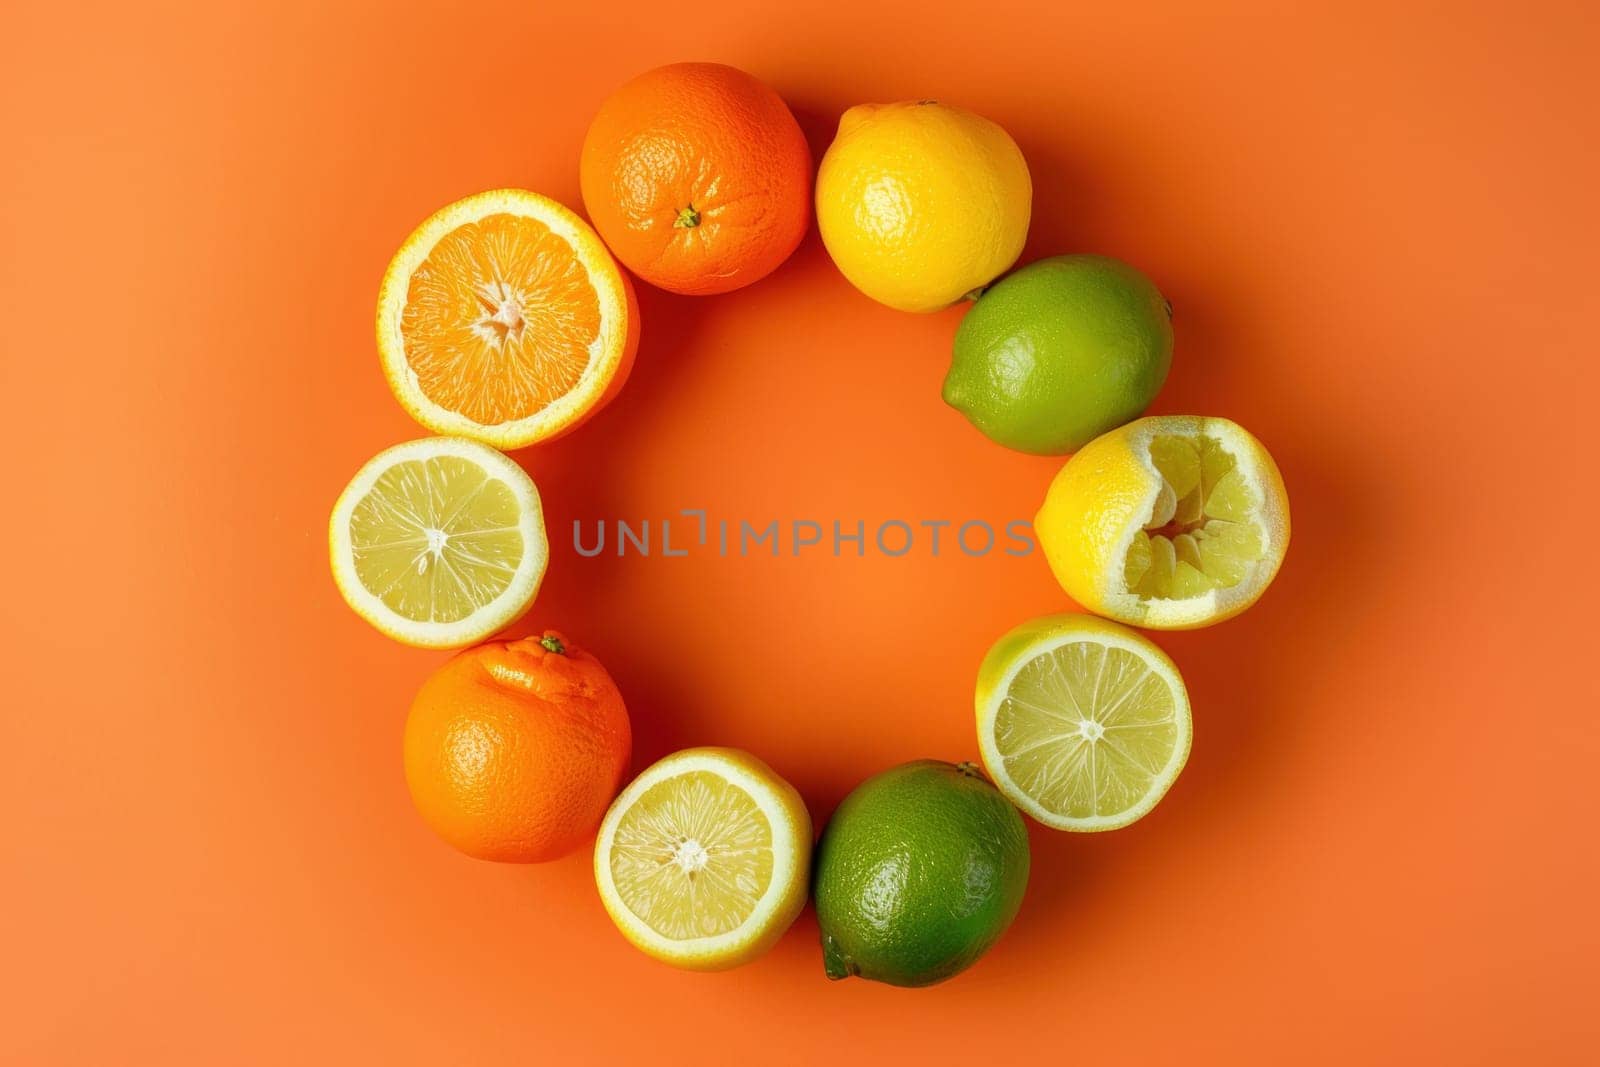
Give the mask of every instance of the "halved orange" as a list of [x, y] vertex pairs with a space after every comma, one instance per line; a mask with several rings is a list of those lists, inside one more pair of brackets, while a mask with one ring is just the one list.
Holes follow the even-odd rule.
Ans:
[[386, 378], [399, 401], [417, 421], [436, 432], [467, 436], [503, 449], [522, 447], [570, 431], [610, 400], [626, 380], [638, 343], [638, 309], [631, 283], [588, 224], [558, 202], [527, 190], [505, 189], [476, 194], [441, 209], [414, 230], [390, 263], [380, 290], [377, 313], [377, 342]]

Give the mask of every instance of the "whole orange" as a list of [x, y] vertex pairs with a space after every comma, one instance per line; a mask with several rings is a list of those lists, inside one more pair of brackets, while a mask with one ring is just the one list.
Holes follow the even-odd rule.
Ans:
[[621, 694], [602, 664], [552, 630], [541, 636], [485, 643], [462, 652], [439, 668], [424, 684], [412, 704], [404, 736], [405, 775], [415, 804], [426, 823], [451, 845], [476, 858], [508, 862], [537, 862], [557, 858], [591, 839], [620, 786], [631, 755], [631, 727]]
[[582, 196], [591, 221], [617, 258], [641, 279], [672, 292], [695, 295], [722, 293], [745, 286], [770, 273], [791, 254], [806, 233], [811, 213], [811, 156], [805, 137], [780, 95], [742, 70], [719, 64], [679, 63], [652, 70], [625, 84], [606, 100], [589, 129], [582, 150], [580, 172]]

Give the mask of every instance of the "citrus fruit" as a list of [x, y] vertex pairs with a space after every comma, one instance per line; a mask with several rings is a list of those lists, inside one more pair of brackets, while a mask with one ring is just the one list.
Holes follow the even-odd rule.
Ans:
[[1141, 414], [1156, 396], [1170, 368], [1173, 340], [1170, 307], [1155, 286], [1139, 271], [1112, 258], [1090, 255], [1063, 255], [1039, 261], [1016, 270], [985, 290], [961, 321], [956, 334], [953, 361], [943, 386], [943, 398], [992, 440], [1019, 451], [1046, 455], [1071, 453], [1095, 437]]
[[1069, 613], [1035, 619], [1008, 632], [989, 650], [979, 670], [975, 698], [979, 746], [983, 764], [1004, 796], [1044, 825], [1063, 830], [1096, 831], [1123, 827], [1150, 811], [1176, 779], [1188, 756], [1192, 732], [1190, 708], [1184, 684], [1173, 662], [1149, 639], [1121, 625], [1088, 615]]
[[842, 115], [835, 138], [823, 157], [817, 177], [816, 200], [819, 229], [828, 252], [846, 279], [869, 297], [900, 311], [927, 312], [944, 308], [990, 282], [1013, 264], [1023, 248], [1030, 218], [1032, 191], [1027, 165], [1013, 139], [994, 122], [959, 108], [929, 100], [853, 107]]
[[630, 722], [621, 694], [602, 664], [555, 631], [546, 630], [541, 636], [486, 643], [459, 653], [427, 679], [412, 704], [404, 732], [404, 772], [414, 803], [425, 822], [443, 839], [471, 857], [506, 862], [540, 862], [560, 857], [587, 841], [596, 830], [627, 769], [631, 746]]
[[1259, 598], [1277, 573], [1290, 537], [1288, 498], [1276, 464], [1258, 440], [1228, 419], [1185, 416], [1144, 417], [1095, 439], [1071, 457], [1052, 482], [1033, 526], [1052, 570], [1066, 592], [1087, 609], [1121, 621], [1157, 629], [1185, 629], [1209, 625], [1240, 613]]
[[766, 952], [792, 924], [805, 904], [812, 838], [811, 820], [799, 793], [761, 760], [736, 748], [690, 748], [665, 757], [638, 776], [615, 801], [601, 825], [593, 861], [600, 899], [616, 926], [633, 945], [656, 959], [691, 970], [723, 970], [749, 961]]
[[797, 122], [777, 92], [736, 67], [710, 63], [678, 63], [650, 71], [623, 85], [604, 102], [586, 134], [580, 161], [580, 184], [587, 213], [616, 256], [640, 278], [671, 292], [694, 295], [723, 293], [751, 284], [773, 271], [795, 250], [810, 223], [811, 153]]
[[520, 448], [572, 430], [614, 396], [628, 376], [638, 341], [638, 312], [631, 285], [590, 227], [571, 211], [549, 198], [524, 190], [504, 189], [477, 194], [445, 207], [420, 224], [396, 253], [383, 278], [377, 309], [377, 342], [385, 375], [394, 394], [415, 420], [437, 432], [468, 436], [502, 448]]
[[351, 607], [378, 630], [409, 645], [444, 648], [472, 644], [517, 619], [532, 603], [545, 572], [548, 550], [538, 489], [521, 467], [494, 449], [464, 438], [438, 437], [407, 442], [380, 453], [360, 469], [337, 500], [330, 519], [329, 540], [332, 572], [339, 590]]
[[971, 765], [920, 759], [885, 771], [862, 783], [844, 799], [827, 824], [816, 849], [813, 889], [826, 973], [831, 980], [855, 976], [899, 986], [923, 986], [942, 981], [968, 968], [1002, 936], [1018, 911], [1027, 884], [1030, 856], [1026, 828], [1014, 807]]

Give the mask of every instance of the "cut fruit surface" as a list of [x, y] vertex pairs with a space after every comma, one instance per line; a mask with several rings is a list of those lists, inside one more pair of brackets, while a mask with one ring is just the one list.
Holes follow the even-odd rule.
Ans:
[[1069, 460], [1052, 484], [1035, 522], [1041, 545], [1062, 587], [1087, 609], [1126, 622], [1154, 628], [1187, 628], [1207, 625], [1243, 611], [1260, 596], [1279, 569], [1289, 538], [1288, 502], [1280, 474], [1266, 449], [1242, 428], [1225, 419], [1169, 416], [1141, 419], [1097, 438]]
[[378, 303], [377, 338], [386, 376], [398, 399], [418, 421], [437, 431], [465, 435], [505, 449], [548, 439], [576, 426], [613, 396], [628, 374], [637, 344], [638, 316], [631, 285], [589, 226], [556, 201], [523, 190], [497, 190], [457, 201], [429, 218], [407, 240], [386, 271]]
[[1144, 598], [1188, 599], [1211, 589], [1231, 588], [1247, 577], [1251, 564], [1261, 557], [1265, 537], [1256, 517], [1260, 499], [1229, 451], [1213, 436], [1160, 435], [1149, 441], [1149, 457], [1162, 481], [1151, 514], [1135, 534], [1125, 557], [1124, 586]]
[[1150, 811], [1175, 781], [1188, 756], [1192, 731], [1189, 702], [1183, 681], [1172, 661], [1144, 636], [1119, 625], [1083, 614], [1065, 614], [1033, 620], [1005, 635], [988, 653], [980, 670], [975, 699], [980, 753], [991, 778], [1010, 800], [1040, 822], [1058, 829], [1092, 831], [1126, 826]]
[[751, 795], [712, 772], [699, 770], [662, 781], [649, 788], [619, 821], [612, 842], [612, 876], [620, 897], [629, 910], [661, 935], [676, 940], [718, 936], [737, 929], [751, 917], [773, 876], [772, 828]]
[[602, 899], [616, 926], [640, 949], [660, 960], [691, 969], [712, 970], [734, 966], [765, 952], [793, 922], [806, 898], [811, 840], [810, 819], [798, 794], [759, 759], [734, 749], [701, 748], [681, 751], [651, 766], [620, 795], [605, 818], [596, 843], [595, 876]]
[[429, 438], [398, 445], [378, 455], [357, 473], [336, 503], [330, 522], [330, 560], [336, 583], [350, 606], [379, 630], [406, 643], [427, 647], [458, 647], [483, 639], [521, 615], [535, 597], [546, 567], [548, 549], [537, 488], [518, 465], [488, 446], [460, 438]]

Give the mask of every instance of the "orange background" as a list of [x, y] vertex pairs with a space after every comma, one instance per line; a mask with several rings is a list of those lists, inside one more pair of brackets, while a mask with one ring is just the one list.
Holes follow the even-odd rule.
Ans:
[[[162, 4], [93, 9], [55, 2], [9, 6], [0, 40], [0, 290], [5, 459], [0, 918], [0, 1063], [797, 1062], [1063, 1059], [1086, 1062], [1580, 1062], [1596, 1048], [1596, 693], [1591, 653], [1593, 448], [1578, 446], [1576, 397], [1594, 383], [1595, 19], [1579, 5], [1327, 3], [1292, 16], [1244, 7], [891, 4], [868, 0], [761, 15], [759, 5], [345, 3]], [[584, 854], [540, 868], [485, 865], [453, 853], [412, 814], [398, 747], [409, 696], [442, 656], [393, 645], [344, 608], [327, 573], [323, 524], [345, 479], [380, 447], [419, 435], [384, 387], [370, 331], [378, 277], [407, 231], [439, 204], [487, 187], [522, 184], [576, 205], [578, 145], [599, 100], [633, 72], [686, 57], [725, 60], [758, 74], [788, 98], [819, 155], [840, 112], [854, 102], [938, 96], [999, 120], [1022, 144], [1038, 190], [1027, 258], [1067, 251], [1110, 252], [1146, 269], [1177, 307], [1175, 369], [1154, 410], [1230, 415], [1268, 443], [1291, 488], [1295, 540], [1277, 584], [1251, 613], [1208, 632], [1159, 636], [1191, 683], [1197, 733], [1190, 765], [1160, 809], [1132, 829], [1092, 837], [1033, 830], [1034, 880], [1014, 929], [974, 971], [924, 992], [824, 980], [810, 911], [769, 957], [731, 975], [682, 975], [636, 954], [602, 914]], [[570, 548], [573, 518], [659, 518], [696, 505], [733, 519], [1029, 518], [1058, 462], [1012, 454], [982, 439], [938, 397], [959, 310], [921, 318], [878, 308], [841, 280], [813, 233], [774, 277], [728, 297], [683, 300], [642, 286], [643, 342], [635, 377], [613, 407], [568, 440], [519, 454], [545, 493], [555, 555], [528, 626], [557, 626], [596, 651], [624, 687], [637, 729], [635, 768], [687, 744], [734, 744], [759, 752], [798, 785], [819, 821], [866, 775], [913, 757], [971, 758], [970, 685], [988, 642], [1023, 618], [1067, 607], [1041, 557], [580, 559]]]

